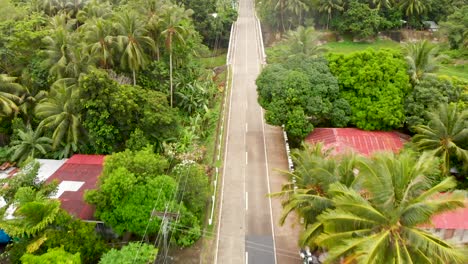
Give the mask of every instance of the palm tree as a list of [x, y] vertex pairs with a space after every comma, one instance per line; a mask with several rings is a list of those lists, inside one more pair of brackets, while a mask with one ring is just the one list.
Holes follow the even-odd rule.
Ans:
[[421, 0], [399, 0], [399, 5], [400, 9], [404, 12], [407, 17], [410, 17], [415, 14], [417, 15], [422, 14], [427, 11], [428, 6], [427, 5], [427, 1]]
[[113, 41], [111, 25], [105, 20], [101, 18], [92, 18], [83, 26], [85, 39], [86, 43], [89, 43], [87, 49], [92, 57], [96, 58], [102, 68], [107, 69], [110, 64], [111, 66], [113, 62], [112, 49]]
[[447, 176], [451, 168], [450, 161], [454, 156], [462, 161], [468, 162], [468, 151], [460, 146], [468, 141], [468, 109], [463, 110], [459, 110], [456, 105], [441, 104], [438, 109], [428, 114], [430, 119], [428, 125], [420, 125], [415, 128], [417, 133], [412, 140], [419, 151], [429, 151], [442, 160], [442, 171]]
[[20, 99], [17, 94], [25, 89], [19, 84], [15, 83], [16, 77], [11, 77], [5, 74], [0, 74], [0, 116], [9, 116], [13, 113], [17, 113], [19, 109], [17, 105], [20, 101]]
[[394, 3], [394, 0], [372, 0], [372, 2], [377, 9], [379, 10], [383, 7], [387, 8], [391, 8]]
[[40, 101], [36, 108], [36, 114], [39, 118], [43, 118], [38, 127], [38, 129], [44, 128], [53, 130], [52, 138], [53, 142], [53, 149], [57, 149], [58, 146], [62, 144], [71, 144], [77, 148], [80, 135], [81, 125], [79, 111], [79, 90], [75, 84], [71, 84], [70, 80], [62, 79], [54, 83], [48, 97]]
[[115, 26], [119, 34], [116, 38], [119, 49], [123, 51], [120, 62], [122, 67], [132, 70], [133, 76], [133, 82], [136, 86], [136, 71], [145, 66], [147, 62], [147, 58], [144, 50], [144, 46], [149, 47], [151, 51], [155, 51], [155, 45], [153, 40], [145, 35], [146, 33], [146, 29], [143, 22], [139, 18], [137, 13], [133, 12], [126, 12], [116, 15], [117, 22]]
[[326, 29], [328, 30], [330, 21], [332, 16], [332, 12], [335, 10], [337, 10], [341, 11], [344, 9], [342, 0], [321, 0], [318, 7], [318, 11], [322, 13], [327, 13], [327, 20]]
[[168, 7], [165, 1], [157, 0], [142, 0], [133, 2], [132, 3], [139, 12], [139, 13], [146, 17], [146, 23], [147, 35], [154, 41], [155, 47], [155, 52], [154, 56], [159, 62], [160, 56], [160, 44], [162, 35], [163, 27], [163, 21], [162, 16], [165, 12], [165, 8]]
[[286, 42], [288, 45], [291, 54], [300, 54], [305, 55], [308, 57], [312, 56], [316, 56], [326, 51], [327, 49], [323, 47], [317, 45], [318, 41], [318, 35], [315, 31], [313, 27], [309, 27], [305, 28], [303, 26], [299, 26], [295, 31], [289, 31], [286, 38]]
[[333, 263], [341, 258], [346, 263], [461, 263], [466, 263], [468, 254], [461, 249], [421, 229], [420, 226], [429, 224], [434, 215], [464, 206], [464, 193], [460, 191], [442, 194], [441, 192], [448, 191], [455, 187], [457, 182], [452, 178], [447, 178], [434, 186], [427, 176], [433, 172], [432, 164], [434, 160], [424, 155], [418, 158], [406, 153], [396, 156], [392, 153], [378, 154], [371, 159], [360, 161], [358, 178], [363, 178], [363, 189], [361, 193], [340, 183], [335, 183], [330, 186], [330, 191], [335, 208], [326, 211], [317, 218], [323, 225], [324, 232], [317, 238], [316, 242], [328, 250], [327, 263]]
[[302, 21], [302, 15], [305, 10], [306, 12], [309, 10], [309, 6], [302, 0], [289, 0], [291, 1], [287, 1], [286, 10], [288, 10], [290, 11], [297, 17], [298, 25], [300, 25]]
[[170, 77], [170, 106], [173, 106], [173, 48], [174, 41], [184, 44], [185, 42], [184, 37], [188, 32], [185, 26], [184, 22], [188, 20], [191, 15], [192, 15], [193, 11], [189, 9], [184, 11], [184, 8], [175, 5], [166, 9], [163, 15], [163, 23], [165, 30], [161, 33], [166, 36], [166, 47], [169, 51]]
[[60, 211], [60, 201], [47, 198], [41, 191], [37, 192], [30, 187], [20, 187], [15, 196], [16, 205], [18, 206], [14, 213], [14, 219], [6, 219], [0, 220], [0, 228], [12, 237], [33, 236], [45, 229], [54, 222]]
[[405, 44], [404, 49], [406, 54], [406, 58], [409, 68], [409, 73], [414, 84], [417, 84], [423, 77], [429, 73], [435, 72], [438, 68], [438, 65], [440, 61], [446, 58], [446, 56], [442, 55], [437, 56], [437, 47], [426, 40], [418, 42]]
[[40, 154], [45, 155], [51, 148], [52, 140], [47, 137], [41, 136], [41, 130], [37, 128], [34, 132], [29, 124], [25, 131], [21, 130], [17, 131], [19, 139], [11, 142], [11, 147], [8, 154], [11, 154], [11, 160], [20, 163], [28, 158], [36, 158]]
[[317, 221], [317, 217], [326, 210], [333, 207], [329, 190], [330, 185], [334, 183], [339, 182], [347, 186], [357, 186], [358, 182], [355, 176], [355, 165], [358, 159], [352, 152], [337, 156], [332, 156], [333, 149], [325, 150], [322, 143], [311, 146], [303, 145], [304, 149], [293, 152], [293, 158], [295, 166], [295, 173], [289, 174], [292, 181], [283, 186], [282, 192], [272, 194], [272, 196], [283, 197], [283, 208], [279, 223], [283, 225], [286, 219], [291, 212], [296, 211], [300, 216], [304, 218], [305, 230], [301, 235], [299, 243], [303, 246], [306, 245], [314, 245], [314, 240], [322, 231], [323, 227], [321, 223]]

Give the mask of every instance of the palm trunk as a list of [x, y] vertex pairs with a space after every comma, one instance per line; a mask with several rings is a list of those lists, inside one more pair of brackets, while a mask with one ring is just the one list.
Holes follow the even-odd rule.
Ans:
[[173, 69], [172, 60], [172, 49], [170, 52], [170, 105], [172, 108], [173, 104], [173, 82], [172, 73]]
[[136, 77], [135, 70], [133, 70], [133, 85], [136, 86]]

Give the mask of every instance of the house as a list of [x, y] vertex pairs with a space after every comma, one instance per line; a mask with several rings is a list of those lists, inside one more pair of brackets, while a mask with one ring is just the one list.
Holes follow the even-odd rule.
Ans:
[[46, 179], [46, 183], [55, 180], [59, 181], [58, 192], [51, 198], [58, 198], [61, 202], [61, 207], [70, 214], [83, 220], [90, 221], [94, 221], [94, 208], [85, 202], [83, 196], [86, 190], [92, 189], [96, 188], [98, 178], [102, 171], [103, 167], [104, 155], [88, 155], [76, 154], [66, 161]]
[[[365, 131], [354, 128], [316, 128], [313, 132], [306, 137], [305, 141], [312, 144], [323, 142], [325, 149], [332, 148], [335, 154], [350, 151], [354, 151], [360, 154], [367, 156], [380, 151], [388, 151], [397, 152], [402, 149], [405, 142], [409, 141], [410, 137], [401, 133], [397, 132]], [[431, 225], [423, 226], [423, 228], [444, 239], [448, 239], [455, 243], [468, 243], [468, 206], [457, 210], [443, 213], [433, 217]], [[468, 205], [468, 201], [464, 204]]]
[[435, 32], [438, 31], [439, 27], [436, 23], [437, 22], [431, 21], [425, 21], [421, 22], [423, 23], [427, 30], [431, 32]]
[[[94, 216], [94, 208], [85, 202], [83, 196], [86, 190], [95, 189], [97, 184], [98, 178], [102, 171], [103, 167], [104, 155], [89, 155], [75, 154], [71, 158], [61, 160], [37, 159], [40, 165], [37, 177], [39, 181], [51, 182], [55, 180], [58, 181], [58, 189], [56, 194], [52, 197], [60, 200], [62, 208], [70, 214], [85, 221], [95, 221]], [[7, 209], [7, 218], [12, 218], [15, 208], [11, 206]], [[0, 196], [0, 207], [6, 204], [4, 200]], [[7, 171], [1, 177], [7, 177]], [[13, 174], [8, 177], [14, 177]]]
[[335, 153], [342, 153], [348, 151], [354, 151], [360, 154], [367, 156], [380, 151], [388, 151], [397, 152], [403, 148], [404, 143], [409, 142], [410, 137], [404, 134], [397, 132], [371, 131], [366, 131], [355, 128], [316, 128], [313, 132], [308, 135], [305, 140], [308, 143], [314, 144], [319, 142], [323, 142], [325, 149], [332, 148]]

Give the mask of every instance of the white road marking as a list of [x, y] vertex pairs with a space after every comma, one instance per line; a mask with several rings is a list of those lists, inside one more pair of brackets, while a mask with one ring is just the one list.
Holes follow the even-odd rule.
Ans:
[[245, 195], [246, 210], [247, 212], [248, 210], [248, 192], [246, 192]]
[[245, 254], [245, 263], [248, 264], [248, 251], [246, 251]]
[[246, 164], [248, 164], [248, 152], [246, 150]]

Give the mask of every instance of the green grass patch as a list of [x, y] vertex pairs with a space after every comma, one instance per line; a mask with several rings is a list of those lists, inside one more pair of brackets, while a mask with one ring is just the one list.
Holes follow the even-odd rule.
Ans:
[[204, 68], [211, 69], [215, 68], [216, 67], [222, 66], [226, 64], [226, 54], [224, 53], [216, 56], [210, 57], [199, 58], [200, 63], [202, 64]]
[[445, 75], [459, 77], [468, 80], [468, 64], [464, 63], [465, 64], [460, 64], [456, 65], [452, 64], [445, 65], [441, 65], [438, 72], [436, 73], [439, 75]]
[[336, 42], [330, 42], [323, 45], [325, 47], [329, 49], [329, 52], [341, 53], [345, 53], [345, 54], [357, 51], [361, 51], [370, 48], [377, 50], [383, 48], [398, 49], [402, 46], [400, 43], [389, 40], [379, 40], [370, 43], [368, 42], [354, 42], [350, 41]]

